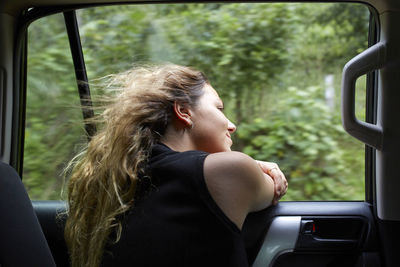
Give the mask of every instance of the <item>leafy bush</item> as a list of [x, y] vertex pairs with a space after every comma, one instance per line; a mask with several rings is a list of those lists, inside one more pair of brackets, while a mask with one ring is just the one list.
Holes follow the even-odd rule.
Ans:
[[[243, 152], [259, 160], [278, 162], [289, 182], [289, 189], [285, 200], [318, 200], [363, 199], [363, 187], [354, 185], [360, 182], [357, 166], [362, 168], [363, 162], [363, 149], [353, 141], [343, 130], [338, 116], [332, 114], [324, 102], [322, 89], [317, 87], [309, 87], [302, 90], [293, 87], [288, 89], [286, 94], [281, 96], [276, 109], [266, 118], [255, 118], [253, 122], [244, 123], [238, 127], [238, 141], [244, 145]], [[358, 148], [348, 152], [339, 147], [349, 144]], [[354, 161], [354, 168], [348, 168], [348, 161]], [[358, 155], [353, 155], [354, 151]]]

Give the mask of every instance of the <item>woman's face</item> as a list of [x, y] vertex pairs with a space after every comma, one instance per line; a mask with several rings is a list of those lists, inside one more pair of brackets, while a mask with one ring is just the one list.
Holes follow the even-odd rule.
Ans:
[[205, 85], [204, 89], [204, 93], [200, 98], [195, 108], [193, 108], [191, 117], [193, 124], [193, 128], [189, 131], [197, 150], [205, 151], [211, 153], [229, 151], [232, 144], [232, 142], [230, 134], [236, 131], [236, 126], [226, 118], [223, 112], [223, 103], [214, 89], [209, 85]]

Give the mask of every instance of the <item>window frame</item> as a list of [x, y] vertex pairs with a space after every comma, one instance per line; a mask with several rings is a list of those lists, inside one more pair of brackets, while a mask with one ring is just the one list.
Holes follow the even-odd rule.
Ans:
[[[365, 144], [365, 201], [376, 206], [376, 149], [373, 148]], [[376, 71], [367, 74], [366, 87], [366, 122], [376, 124], [377, 120], [378, 90], [378, 71]], [[369, 26], [368, 41], [368, 48], [379, 42], [380, 31], [379, 24], [379, 17], [377, 12], [373, 7], [369, 6], [370, 16]]]
[[[84, 120], [88, 119], [94, 116], [93, 110], [91, 108], [90, 92], [80, 37], [75, 14], [75, 10], [84, 8], [117, 5], [114, 3], [98, 3], [94, 4], [83, 4], [67, 6], [51, 7], [37, 7], [29, 9], [22, 14], [22, 20], [18, 27], [18, 36], [16, 42], [15, 65], [13, 109], [12, 146], [10, 164], [14, 167], [22, 178], [25, 135], [26, 106], [27, 86], [27, 52], [28, 40], [27, 36], [29, 24], [38, 19], [58, 13], [63, 13], [66, 21], [67, 32], [70, 43], [70, 47], [77, 80], [77, 87], [82, 105], [90, 108], [82, 109]], [[365, 145], [365, 202], [376, 205], [375, 174], [375, 149]], [[366, 85], [366, 122], [372, 123], [376, 123], [377, 105], [378, 71], [367, 74]], [[379, 41], [379, 27], [378, 14], [375, 8], [365, 3], [359, 3], [369, 8], [370, 12], [370, 16], [368, 38], [368, 48]], [[173, 4], [178, 2], [171, 1], [159, 2], [140, 1], [138, 2], [125, 2], [116, 4], [123, 5], [148, 4]], [[88, 135], [89, 141], [96, 129], [94, 124], [85, 123], [85, 129]], [[196, 1], [186, 1], [178, 3], [196, 3]], [[282, 1], [282, 3], [292, 3], [288, 1]], [[268, 3], [271, 1], [259, 1]], [[215, 1], [205, 1], [206, 3]], [[236, 2], [245, 2], [243, 1], [233, 1]]]

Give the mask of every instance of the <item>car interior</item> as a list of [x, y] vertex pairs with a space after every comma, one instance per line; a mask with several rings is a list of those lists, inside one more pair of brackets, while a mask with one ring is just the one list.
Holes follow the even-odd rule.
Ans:
[[[371, 14], [368, 27], [368, 46], [342, 66], [341, 85], [341, 121], [346, 133], [365, 145], [365, 170], [360, 170], [365, 176], [365, 199], [358, 201], [351, 200], [317, 201], [284, 201], [263, 211], [249, 214], [242, 229], [250, 266], [258, 267], [265, 266], [281, 267], [290, 266], [384, 266], [393, 267], [400, 266], [400, 256], [398, 252], [400, 236], [400, 184], [399, 174], [400, 128], [398, 116], [400, 112], [400, 72], [400, 0], [363, 0], [356, 3], [366, 6]], [[90, 93], [86, 68], [90, 63], [84, 64], [85, 42], [80, 36], [80, 22], [75, 12], [88, 8], [132, 4], [152, 5], [184, 3], [193, 4], [197, 1], [67, 0], [1, 0], [0, 5], [0, 166], [0, 210], [2, 218], [0, 222], [1, 241], [0, 250], [0, 266], [70, 266], [69, 257], [63, 234], [66, 205], [64, 200], [30, 200], [22, 183], [24, 176], [24, 144], [26, 137], [27, 96], [29, 92], [27, 77], [28, 56], [31, 51], [28, 47], [28, 29], [35, 21], [55, 14], [62, 14], [65, 21], [65, 33], [68, 37], [71, 54], [69, 58], [77, 81], [73, 89], [79, 97], [84, 120], [93, 117], [93, 111], [90, 107]], [[356, 114], [356, 84], [358, 79], [366, 74], [366, 121], [361, 121]], [[81, 128], [90, 136], [97, 130], [93, 124], [85, 123]], [[201, 3], [235, 3], [247, 1], [201, 1]], [[305, 4], [300, 1], [282, 1], [278, 2]], [[267, 4], [277, 1], [252, 1]], [[352, 1], [336, 1], [347, 5]], [[312, 5], [319, 1], [307, 1]]]

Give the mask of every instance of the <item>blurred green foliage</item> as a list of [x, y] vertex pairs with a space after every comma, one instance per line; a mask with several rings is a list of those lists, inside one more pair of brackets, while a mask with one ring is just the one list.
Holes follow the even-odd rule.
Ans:
[[45, 19], [46, 23], [35, 23], [30, 26], [29, 31], [27, 93], [27, 103], [25, 133], [24, 164], [23, 181], [32, 199], [59, 199], [63, 180], [62, 172], [68, 161], [78, 150], [77, 144], [83, 141], [83, 133], [82, 114], [79, 107], [79, 101], [72, 60], [69, 49], [68, 38], [65, 32], [64, 22], [62, 16], [52, 16]]
[[[284, 200], [364, 200], [364, 146], [347, 135], [341, 127], [338, 104], [328, 107], [325, 92], [326, 85], [324, 80], [327, 75], [333, 75], [334, 102], [339, 103], [341, 70], [346, 62], [367, 47], [367, 39], [369, 15], [368, 8], [359, 4], [288, 4], [236, 3], [224, 4], [197, 4], [119, 5], [78, 10], [77, 14], [88, 75], [92, 83], [96, 78], [125, 70], [131, 66], [143, 62], [169, 62], [193, 66], [205, 72], [224, 101], [227, 116], [237, 124], [238, 131], [234, 138], [234, 150], [241, 150], [257, 159], [277, 162], [289, 179], [289, 190]], [[63, 182], [62, 171], [68, 162], [86, 142], [73, 67], [62, 14], [57, 14], [37, 20], [29, 28], [28, 59], [28, 93], [23, 180], [32, 199], [58, 199]], [[358, 85], [357, 102], [357, 116], [362, 119], [365, 112], [365, 82]], [[103, 94], [101, 90], [91, 88], [93, 94]]]
[[[243, 140], [244, 145], [243, 152], [255, 158], [278, 162], [289, 181], [290, 189], [284, 199], [306, 200], [347, 199], [362, 199], [364, 191], [362, 183], [358, 184], [352, 181], [362, 181], [356, 176], [363, 176], [358, 170], [363, 170], [361, 153], [363, 146], [349, 139], [340, 125], [340, 118], [329, 110], [325, 102], [322, 88], [316, 87], [308, 87], [301, 90], [291, 86], [276, 104], [274, 111], [270, 113], [268, 119], [256, 118], [251, 122], [242, 124], [238, 131], [238, 137]], [[354, 155], [348, 154], [347, 149], [353, 146], [358, 147], [357, 160], [351, 159]]]

